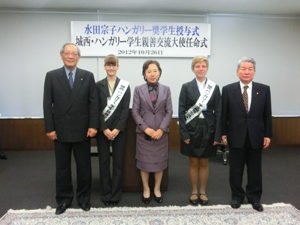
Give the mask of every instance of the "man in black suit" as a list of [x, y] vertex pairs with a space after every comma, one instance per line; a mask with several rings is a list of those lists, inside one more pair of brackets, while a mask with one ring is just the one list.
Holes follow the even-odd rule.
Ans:
[[91, 180], [90, 138], [95, 136], [99, 127], [98, 104], [96, 88], [93, 73], [77, 68], [77, 64], [81, 56], [78, 46], [72, 43], [67, 43], [62, 48], [60, 54], [64, 63], [64, 67], [51, 71], [46, 74], [44, 89], [44, 103], [43, 101], [44, 113], [45, 131], [47, 136], [54, 141], [56, 165], [56, 199], [58, 206], [55, 213], [60, 214], [64, 212], [71, 205], [73, 197], [73, 193], [71, 169], [71, 157], [72, 149], [75, 158], [77, 170], [77, 185], [76, 196], [79, 206], [85, 211], [90, 210]]
[[[239, 208], [245, 197], [247, 197], [249, 203], [251, 203], [253, 208], [258, 211], [263, 211], [263, 207], [260, 202], [262, 191], [262, 150], [269, 146], [272, 135], [272, 121], [271, 104], [270, 87], [266, 85], [258, 83], [252, 81], [256, 71], [256, 63], [253, 58], [245, 57], [239, 60], [237, 72], [240, 82], [233, 83], [223, 87], [222, 94], [222, 141], [224, 145], [229, 145], [230, 161], [230, 183], [232, 194], [231, 208]], [[247, 173], [248, 181], [245, 192], [242, 187], [243, 173], [245, 165], [247, 166]]]

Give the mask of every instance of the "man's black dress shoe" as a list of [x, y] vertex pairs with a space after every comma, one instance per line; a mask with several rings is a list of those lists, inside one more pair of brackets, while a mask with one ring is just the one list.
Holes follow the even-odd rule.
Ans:
[[89, 211], [91, 207], [92, 206], [88, 203], [80, 204], [79, 202], [79, 206], [82, 210], [87, 211]]
[[264, 211], [263, 210], [263, 207], [261, 203], [251, 203], [251, 204], [253, 208], [254, 209], [260, 212]]
[[0, 152], [0, 159], [2, 159], [6, 160], [7, 158], [7, 157], [4, 153]]
[[231, 207], [235, 209], [240, 208], [241, 204], [240, 202], [236, 200], [232, 200], [231, 203]]
[[111, 201], [112, 206], [116, 206], [119, 202], [120, 201]]
[[157, 203], [162, 203], [163, 201], [162, 195], [161, 197], [157, 197], [154, 193], [154, 198]]
[[192, 193], [192, 195], [197, 195], [197, 197], [198, 198], [194, 199], [189, 198], [190, 203], [193, 205], [197, 206], [199, 203], [199, 198], [197, 193]]
[[109, 206], [111, 203], [111, 201], [101, 201], [103, 202], [105, 206]]
[[144, 204], [149, 204], [151, 200], [151, 197], [147, 198], [146, 199], [143, 195], [142, 198], [142, 200]]
[[64, 213], [69, 206], [70, 205], [65, 204], [67, 203], [62, 203], [61, 205], [60, 203], [56, 209], [55, 215], [56, 214], [57, 215]]

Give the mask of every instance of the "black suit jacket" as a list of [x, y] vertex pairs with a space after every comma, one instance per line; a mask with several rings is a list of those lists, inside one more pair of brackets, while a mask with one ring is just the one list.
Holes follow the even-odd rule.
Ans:
[[247, 114], [243, 101], [241, 90], [239, 81], [223, 87], [222, 94], [222, 135], [227, 135], [227, 139], [229, 146], [236, 148], [242, 148], [244, 144], [247, 133], [248, 132], [252, 147], [258, 149], [263, 147], [264, 137], [272, 138], [272, 121], [271, 102], [270, 87], [266, 85], [254, 82], [252, 82], [252, 99], [249, 113]]
[[[199, 118], [199, 116], [196, 117], [186, 125], [185, 123], [186, 119], [185, 118], [185, 114], [197, 101], [200, 95], [198, 88], [194, 80], [190, 81], [190, 82], [183, 84], [181, 90], [179, 100], [179, 122], [180, 134], [183, 141], [190, 138], [188, 130], [188, 126], [195, 127]], [[220, 90], [217, 84], [210, 99], [207, 104], [207, 110], [202, 112], [205, 118], [205, 120], [211, 132], [215, 131], [214, 137], [214, 141], [221, 142], [221, 97]]]
[[78, 142], [87, 140], [87, 132], [89, 128], [98, 128], [99, 124], [98, 107], [97, 95], [93, 73], [77, 68], [73, 88], [72, 90], [69, 84], [64, 67], [51, 71], [46, 74], [44, 89], [44, 99], [43, 103], [44, 113], [45, 133], [56, 131], [57, 135], [57, 140], [63, 142]]
[[[98, 95], [99, 105], [100, 125], [99, 127], [100, 131], [103, 131], [108, 128], [108, 129], [112, 130], [116, 128], [117, 129], [121, 131], [124, 131], [129, 113], [130, 93], [130, 89], [129, 85], [121, 101], [118, 105], [114, 112], [109, 119], [105, 122], [104, 119], [102, 112], [107, 105], [107, 98], [110, 97], [108, 86], [106, 78], [105, 79], [98, 81], [96, 84]], [[117, 78], [115, 86], [119, 84], [120, 80], [121, 79]]]

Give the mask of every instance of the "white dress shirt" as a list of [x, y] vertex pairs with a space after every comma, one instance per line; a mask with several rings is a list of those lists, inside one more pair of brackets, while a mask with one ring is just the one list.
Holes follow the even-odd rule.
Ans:
[[[200, 94], [202, 94], [205, 87], [206, 82], [206, 78], [203, 82], [201, 82], [196, 79], [198, 87]], [[199, 118], [204, 118], [202, 111], [199, 116]], [[205, 108], [206, 110], [206, 107]]]

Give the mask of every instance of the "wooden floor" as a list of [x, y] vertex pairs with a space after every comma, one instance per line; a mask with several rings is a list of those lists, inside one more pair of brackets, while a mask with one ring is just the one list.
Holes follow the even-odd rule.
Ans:
[[[8, 160], [0, 160], [0, 216], [4, 215], [8, 209], [31, 209], [44, 208], [48, 206], [56, 208], [55, 195], [55, 164], [53, 151], [14, 151], [12, 152], [5, 152], [8, 156]], [[290, 203], [300, 210], [300, 197], [298, 193], [300, 188], [300, 181], [299, 177], [300, 165], [300, 148], [271, 148], [263, 151], [263, 180], [264, 192], [262, 196], [262, 203], [266, 204], [279, 203], [277, 202]], [[168, 206], [173, 205], [184, 206], [189, 204], [188, 200], [191, 192], [188, 174], [188, 158], [180, 154], [179, 150], [170, 150], [169, 163], [169, 179], [168, 190], [163, 193], [164, 203], [161, 205], [152, 200], [149, 206]], [[222, 160], [222, 155], [218, 153], [217, 157], [210, 160], [210, 175], [207, 186], [206, 192], [209, 198], [209, 205], [225, 204], [229, 204], [231, 199], [228, 177], [229, 169], [228, 165], [223, 165]], [[98, 161], [97, 157], [92, 157], [93, 173], [93, 185], [91, 201], [92, 207], [105, 207], [100, 198]], [[117, 207], [145, 207], [141, 200], [141, 192], [124, 192], [122, 200]], [[76, 199], [74, 199], [71, 207], [78, 208]], [[76, 177], [73, 176], [74, 188], [76, 188]], [[73, 168], [75, 175], [75, 164]]]

